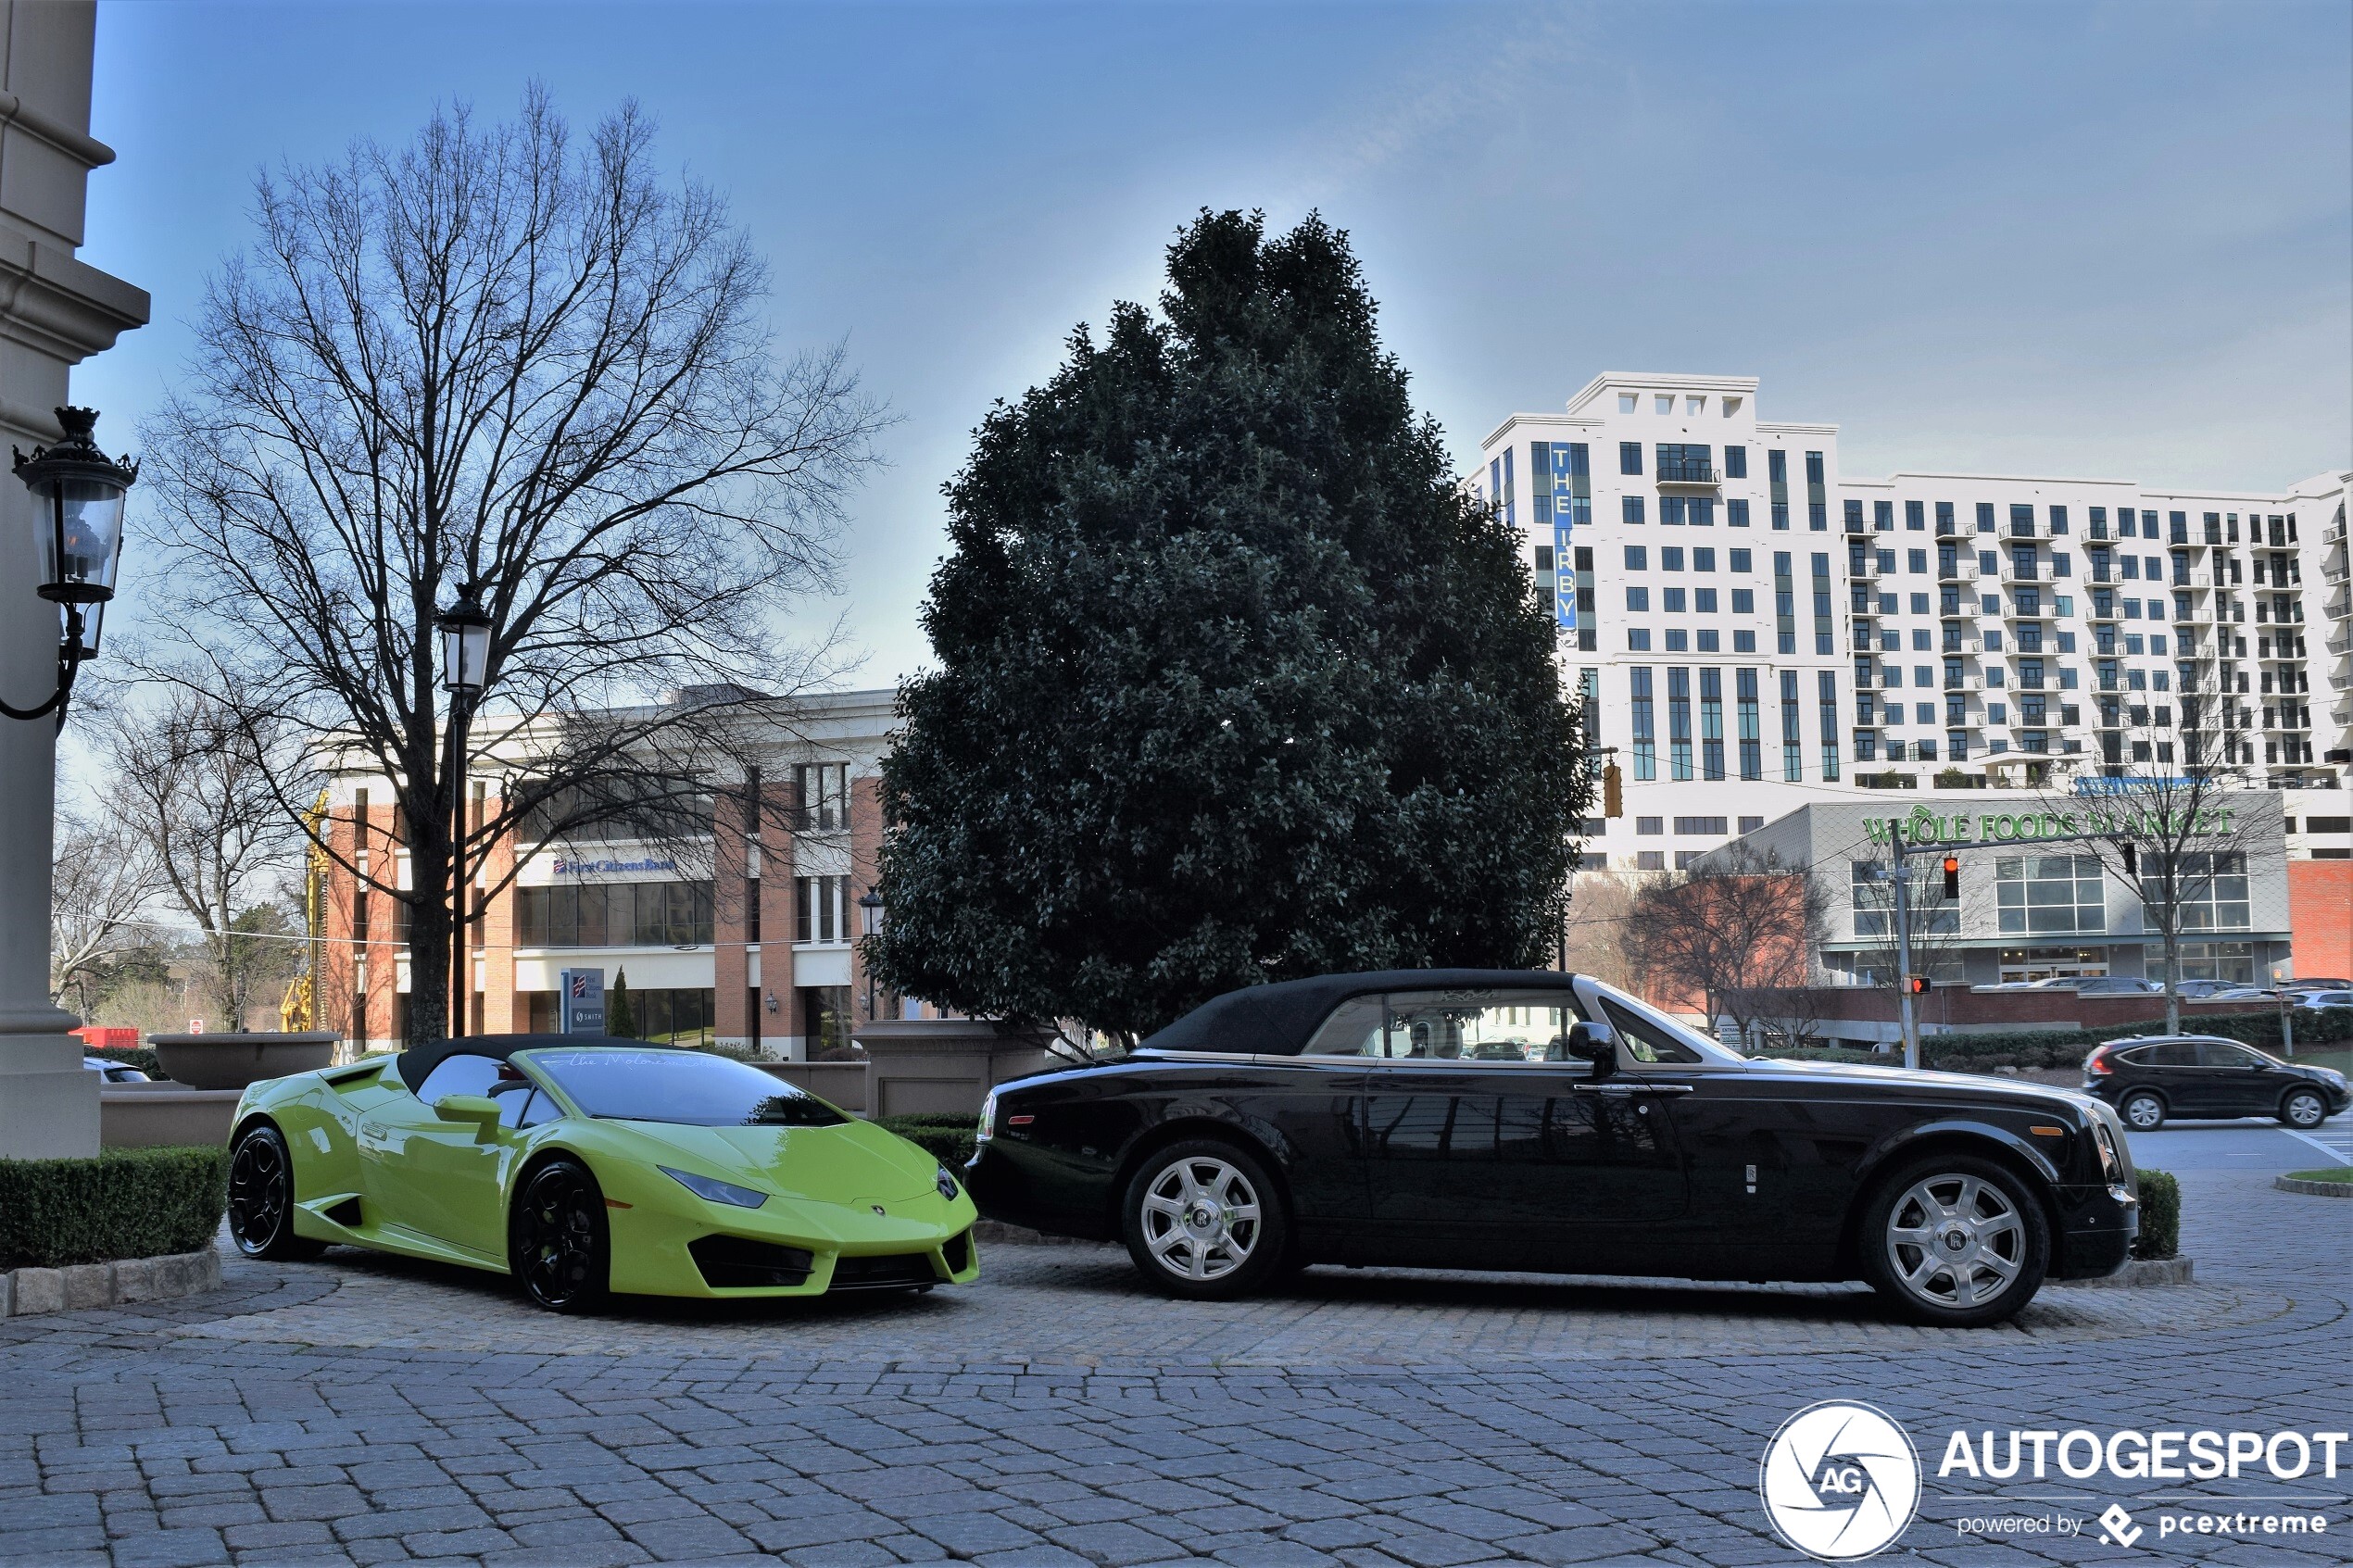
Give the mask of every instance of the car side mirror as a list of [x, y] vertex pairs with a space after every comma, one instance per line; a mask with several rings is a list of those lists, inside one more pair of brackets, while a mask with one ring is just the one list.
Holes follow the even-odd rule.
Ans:
[[475, 1124], [478, 1136], [485, 1137], [498, 1125], [502, 1109], [497, 1100], [484, 1096], [450, 1094], [434, 1102], [433, 1109], [438, 1118], [445, 1121]]
[[1592, 1063], [1595, 1076], [1605, 1076], [1614, 1072], [1617, 1065], [1617, 1045], [1615, 1032], [1606, 1025], [1579, 1020], [1571, 1025], [1567, 1037], [1567, 1048], [1571, 1056]]

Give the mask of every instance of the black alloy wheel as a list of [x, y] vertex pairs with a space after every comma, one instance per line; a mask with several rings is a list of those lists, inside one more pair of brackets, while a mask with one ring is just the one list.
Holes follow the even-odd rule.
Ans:
[[555, 1312], [575, 1313], [594, 1310], [609, 1293], [610, 1243], [602, 1192], [585, 1167], [570, 1159], [558, 1159], [534, 1172], [514, 1201], [510, 1221], [510, 1270], [535, 1304]]
[[2135, 1131], [2155, 1131], [2166, 1121], [2167, 1110], [2162, 1098], [2154, 1092], [2145, 1089], [2132, 1092], [2123, 1098], [2119, 1107], [2120, 1114], [2130, 1128]]
[[1196, 1139], [1175, 1144], [1146, 1158], [1129, 1183], [1122, 1205], [1123, 1232], [1133, 1262], [1149, 1282], [1166, 1295], [1193, 1299], [1229, 1299], [1255, 1293], [1285, 1267], [1290, 1245], [1287, 1210], [1276, 1179], [1257, 1158], [1238, 1146], [1219, 1139]]
[[2301, 1131], [2319, 1127], [2328, 1115], [2325, 1100], [2318, 1091], [2310, 1088], [2292, 1089], [2284, 1098], [2279, 1112], [2280, 1121]]
[[1867, 1278], [1880, 1292], [1917, 1322], [1941, 1326], [1973, 1327], [2005, 1321], [2021, 1310], [2039, 1289], [2048, 1266], [2051, 1239], [2043, 1206], [2022, 1179], [1993, 1160], [1966, 1155], [1936, 1155], [1909, 1163], [1885, 1176], [1875, 1187], [1858, 1236]]
[[324, 1243], [297, 1236], [292, 1227], [296, 1198], [291, 1157], [283, 1138], [275, 1127], [263, 1123], [249, 1127], [238, 1139], [233, 1151], [228, 1190], [227, 1213], [232, 1236], [241, 1254], [250, 1258], [281, 1261], [313, 1258], [324, 1249]]

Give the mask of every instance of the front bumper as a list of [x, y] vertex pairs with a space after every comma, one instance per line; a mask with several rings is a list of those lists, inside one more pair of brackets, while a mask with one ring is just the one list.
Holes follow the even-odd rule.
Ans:
[[2118, 1184], [2099, 1187], [2062, 1189], [2061, 1207], [2065, 1218], [2049, 1274], [2056, 1279], [2104, 1278], [2120, 1271], [2129, 1260], [2140, 1227], [2140, 1204], [2131, 1190]]
[[[778, 1198], [753, 1210], [711, 1203], [651, 1169], [633, 1180], [605, 1173], [611, 1288], [615, 1293], [713, 1298], [819, 1297], [837, 1288], [903, 1288], [913, 1284], [968, 1284], [979, 1277], [979, 1257], [970, 1233], [978, 1215], [968, 1195], [944, 1200], [935, 1193], [885, 1204], [890, 1211]], [[714, 1236], [807, 1255], [799, 1283], [748, 1286], [714, 1285], [706, 1270], [715, 1256], [758, 1261], [760, 1254], [741, 1248], [696, 1248]]]

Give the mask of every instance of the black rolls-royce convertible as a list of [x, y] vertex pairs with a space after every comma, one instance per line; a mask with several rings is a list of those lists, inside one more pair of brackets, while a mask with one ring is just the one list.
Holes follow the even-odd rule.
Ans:
[[2114, 1111], [2074, 1091], [1956, 1074], [1746, 1059], [1596, 979], [1562, 973], [1448, 970], [1345, 974], [1261, 985], [1218, 997], [1146, 1039], [1123, 1060], [1002, 1084], [985, 1105], [967, 1185], [985, 1216], [1060, 1236], [1124, 1241], [1141, 1273], [1170, 1295], [1206, 1298], [1251, 1294], [1290, 1267], [1328, 1263], [1764, 1281], [1866, 1280], [1916, 1319], [1952, 1326], [1995, 1323], [2018, 1311], [2046, 1279], [2108, 1275], [2123, 1265], [2139, 1222], [2136, 1181]]

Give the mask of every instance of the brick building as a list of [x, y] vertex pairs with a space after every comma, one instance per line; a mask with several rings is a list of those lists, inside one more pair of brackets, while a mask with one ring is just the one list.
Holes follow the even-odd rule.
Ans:
[[[601, 968], [609, 991], [625, 976], [640, 1036], [805, 1060], [849, 1054], [851, 1030], [873, 1017], [937, 1017], [937, 1010], [869, 989], [855, 941], [861, 931], [859, 898], [874, 887], [881, 831], [877, 764], [896, 715], [894, 691], [835, 693], [792, 700], [789, 741], [776, 745], [753, 777], [722, 784], [707, 837], [682, 844], [585, 836], [547, 846], [516, 868], [511, 840], [494, 847], [473, 882], [490, 892], [472, 920], [474, 987], [468, 1029], [486, 1033], [554, 1030], [559, 972]], [[318, 1023], [346, 1033], [353, 1051], [397, 1047], [409, 985], [402, 904], [381, 891], [368, 892], [346, 865], [408, 884], [401, 828], [383, 780], [354, 773], [333, 779], [328, 795], [328, 832], [336, 852], [327, 875]], [[473, 786], [486, 808], [493, 781]]]

